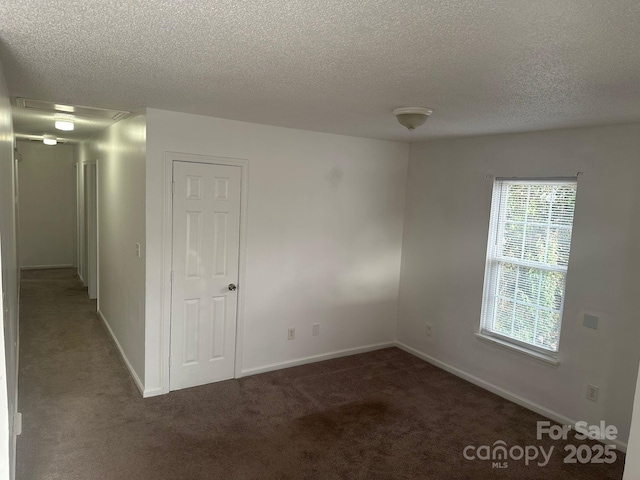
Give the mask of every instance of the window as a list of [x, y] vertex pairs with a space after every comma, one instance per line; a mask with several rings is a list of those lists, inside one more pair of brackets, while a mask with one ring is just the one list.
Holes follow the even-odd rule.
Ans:
[[553, 356], [558, 350], [562, 317], [566, 276], [569, 257], [577, 184], [575, 179], [538, 180], [496, 179], [493, 190], [481, 324], [481, 333], [518, 346]]

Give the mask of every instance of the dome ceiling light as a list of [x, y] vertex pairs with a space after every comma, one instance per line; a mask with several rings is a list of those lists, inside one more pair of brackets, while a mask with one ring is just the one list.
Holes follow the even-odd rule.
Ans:
[[47, 145], [53, 146], [57, 144], [57, 138], [53, 135], [44, 135], [43, 138], [43, 142], [46, 146]]
[[400, 108], [393, 109], [393, 114], [396, 116], [399, 123], [411, 131], [425, 123], [429, 116], [433, 113], [432, 109], [424, 107], [404, 107]]
[[59, 130], [66, 131], [73, 131], [75, 126], [74, 122], [75, 120], [74, 116], [70, 114], [63, 114], [57, 113], [54, 118], [55, 124], [55, 128]]

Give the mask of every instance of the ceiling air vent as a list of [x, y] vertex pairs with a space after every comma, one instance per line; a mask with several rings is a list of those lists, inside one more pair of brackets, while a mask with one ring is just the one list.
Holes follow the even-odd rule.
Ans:
[[16, 98], [16, 106], [23, 109], [44, 111], [66, 113], [72, 114], [76, 116], [98, 118], [117, 121], [132, 112], [127, 111], [113, 110], [91, 107], [60, 104], [54, 102], [31, 99], [20, 97]]

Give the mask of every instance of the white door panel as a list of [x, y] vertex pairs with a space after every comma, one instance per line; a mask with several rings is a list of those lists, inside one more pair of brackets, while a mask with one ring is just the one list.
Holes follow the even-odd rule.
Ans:
[[173, 275], [172, 292], [170, 389], [175, 390], [233, 378], [236, 337], [237, 292], [228, 286], [238, 282], [241, 175], [241, 167], [175, 161], [173, 169], [173, 179], [175, 186], [173, 198], [173, 232], [172, 263]]

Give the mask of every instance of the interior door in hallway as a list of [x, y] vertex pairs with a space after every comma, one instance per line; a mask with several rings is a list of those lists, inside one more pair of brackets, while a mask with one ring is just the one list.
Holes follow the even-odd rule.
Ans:
[[237, 290], [239, 255], [241, 167], [177, 161], [173, 162], [173, 220], [171, 338], [170, 389], [175, 390], [233, 378], [236, 342]]

